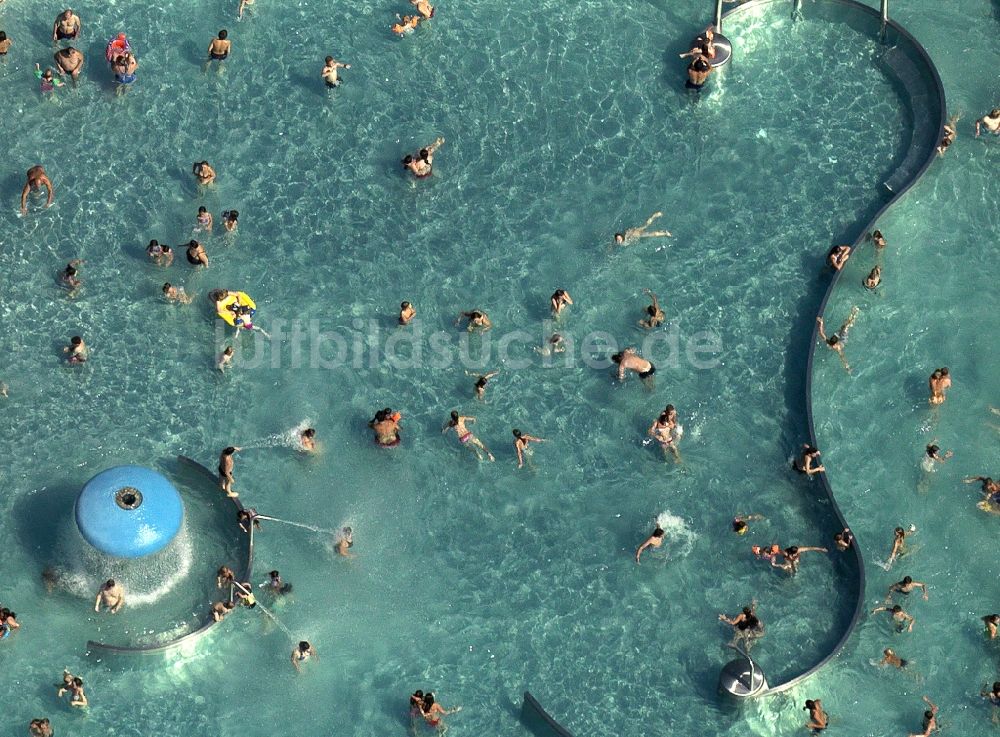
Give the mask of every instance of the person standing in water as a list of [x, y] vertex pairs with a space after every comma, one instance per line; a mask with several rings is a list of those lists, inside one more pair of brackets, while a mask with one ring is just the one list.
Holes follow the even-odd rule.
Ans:
[[208, 50], [208, 59], [205, 64], [205, 70], [213, 61], [220, 62], [221, 69], [221, 62], [227, 59], [231, 49], [231, 43], [228, 39], [228, 31], [224, 29], [219, 31], [216, 38], [211, 41]]
[[756, 614], [756, 601], [753, 601], [750, 606], [744, 607], [741, 612], [734, 618], [729, 618], [723, 613], [718, 614], [718, 620], [734, 627], [734, 637], [731, 644], [742, 643], [747, 651], [764, 633], [764, 625]]
[[975, 128], [975, 137], [978, 138], [983, 129], [994, 135], [1000, 135], [1000, 108], [994, 108], [992, 111], [976, 121]]
[[82, 53], [73, 47], [67, 47], [59, 50], [54, 54], [54, 61], [60, 75], [69, 74], [74, 84], [78, 82], [79, 75], [83, 67], [84, 61], [84, 57]]
[[29, 725], [29, 733], [30, 737], [53, 737], [54, 733], [48, 718], [39, 718], [35, 719], [32, 719]]
[[86, 362], [89, 357], [89, 350], [83, 339], [79, 336], [73, 336], [70, 341], [69, 345], [63, 348], [63, 352], [68, 354], [67, 361], [72, 364], [81, 364]]
[[299, 438], [300, 449], [306, 452], [315, 452], [317, 448], [315, 437], [316, 437], [316, 430], [313, 428], [306, 428], [300, 433]]
[[545, 439], [532, 436], [527, 434], [523, 434], [519, 429], [513, 429], [512, 433], [515, 439], [513, 443], [518, 461], [518, 470], [523, 467], [526, 456], [530, 458], [531, 452], [529, 445], [530, 442], [546, 442]]
[[291, 662], [295, 667], [297, 672], [301, 672], [301, 664], [312, 658], [319, 659], [316, 649], [307, 641], [304, 640], [299, 642], [295, 649], [291, 653]]
[[350, 526], [342, 528], [340, 535], [336, 542], [335, 548], [338, 555], [347, 558], [352, 558], [356, 556], [349, 551], [353, 546], [353, 530]]
[[981, 617], [981, 618], [985, 626], [985, 633], [990, 640], [996, 639], [998, 631], [1000, 627], [1000, 614], [992, 614]]
[[887, 665], [899, 669], [903, 669], [908, 665], [909, 661], [901, 658], [890, 648], [886, 648], [883, 652], [883, 657], [879, 664], [880, 665]]
[[676, 463], [681, 461], [677, 443], [680, 437], [676, 411], [672, 405], [667, 405], [667, 407], [652, 424], [646, 433], [657, 442], [663, 451], [665, 460], [671, 453]]
[[638, 322], [639, 326], [644, 329], [653, 329], [662, 324], [665, 320], [665, 314], [661, 308], [656, 295], [650, 289], [643, 289], [644, 293], [649, 296], [652, 302], [646, 309], [646, 317]]
[[216, 363], [216, 369], [224, 373], [226, 368], [229, 367], [234, 355], [234, 348], [231, 346], [227, 346], [220, 354]]
[[418, 179], [429, 177], [432, 173], [432, 165], [434, 153], [445, 141], [444, 137], [439, 137], [431, 144], [419, 150], [416, 155], [407, 154], [401, 162], [404, 168], [408, 170]]
[[21, 203], [20, 208], [22, 215], [27, 215], [27, 202], [29, 193], [39, 191], [44, 186], [48, 194], [45, 205], [46, 209], [52, 204], [54, 197], [54, 188], [44, 169], [41, 165], [37, 165], [30, 168], [26, 174], [26, 181], [21, 194]]
[[82, 28], [82, 24], [80, 18], [70, 9], [66, 9], [58, 15], [53, 25], [52, 36], [53, 43], [63, 40], [75, 40], [79, 38]]
[[887, 602], [891, 600], [893, 593], [900, 593], [907, 596], [916, 588], [921, 589], [923, 596], [923, 600], [928, 600], [928, 592], [926, 584], [921, 582], [915, 581], [911, 577], [907, 575], [900, 580], [889, 587], [886, 598]]
[[901, 527], [894, 528], [894, 538], [891, 552], [885, 567], [887, 571], [897, 558], [906, 553], [905, 538], [917, 530], [912, 524], [908, 532]]
[[196, 179], [199, 185], [206, 186], [214, 183], [217, 175], [213, 167], [206, 161], [197, 162], [192, 165], [192, 172]]
[[336, 60], [331, 56], [325, 57], [325, 64], [321, 73], [321, 77], [324, 81], [327, 88], [335, 88], [339, 86], [341, 82], [336, 71], [341, 68], [346, 69], [350, 69], [351, 65]]
[[844, 353], [844, 348], [849, 331], [855, 322], [860, 310], [857, 306], [853, 306], [847, 318], [838, 331], [829, 337], [825, 334], [823, 317], [819, 315], [816, 319], [819, 337], [826, 343], [827, 347], [837, 352], [847, 372], [851, 374], [851, 369]]
[[416, 310], [409, 301], [403, 301], [400, 305], [398, 320], [399, 325], [404, 326], [410, 323], [417, 314]]
[[659, 231], [647, 232], [647, 230], [655, 220], [662, 217], [663, 213], [658, 211], [653, 213], [642, 226], [629, 228], [622, 232], [615, 233], [613, 242], [617, 245], [626, 246], [637, 240], [644, 238], [661, 237], [671, 237], [671, 233], [665, 230]]
[[552, 316], [557, 319], [560, 317], [562, 312], [567, 305], [572, 305], [573, 301], [569, 293], [565, 290], [561, 289], [557, 289], [550, 298], [550, 304]]
[[932, 405], [939, 405], [944, 403], [946, 399], [945, 390], [951, 387], [952, 383], [949, 370], [946, 366], [935, 370], [929, 378], [928, 382], [930, 393], [929, 403]]
[[936, 721], [936, 717], [939, 709], [927, 696], [923, 696], [923, 699], [930, 708], [924, 712], [923, 717], [922, 732], [915, 734], [910, 734], [909, 737], [928, 737], [932, 732], [937, 731], [939, 727]]
[[879, 265], [875, 265], [868, 275], [863, 281], [863, 286], [870, 291], [874, 291], [881, 283], [881, 268]]
[[374, 431], [376, 444], [384, 448], [394, 447], [400, 444], [401, 440], [400, 427], [401, 413], [392, 411], [390, 407], [377, 412], [368, 425]]
[[123, 586], [113, 579], [108, 579], [100, 588], [96, 596], [94, 610], [96, 612], [100, 612], [102, 605], [108, 608], [112, 614], [118, 613], [125, 603], [125, 592]]
[[660, 548], [664, 540], [665, 531], [657, 524], [654, 530], [651, 534], [637, 549], [635, 553], [635, 562], [640, 565], [640, 559], [643, 552], [648, 548]]
[[805, 475], [810, 476], [820, 473], [825, 472], [825, 467], [818, 461], [821, 454], [819, 450], [809, 444], [803, 444], [801, 453], [799, 458], [792, 462], [792, 466], [794, 470]]
[[469, 332], [479, 332], [483, 333], [491, 329], [493, 326], [487, 314], [477, 309], [469, 311], [461, 312], [454, 325], [459, 326], [464, 318], [469, 321], [465, 329]]
[[233, 475], [234, 463], [234, 454], [240, 451], [241, 447], [229, 446], [222, 450], [219, 460], [218, 469], [220, 480], [220, 488], [225, 492], [227, 496], [233, 498], [239, 496], [238, 492], [235, 492], [232, 487], [235, 480]]
[[809, 711], [809, 721], [805, 724], [806, 728], [812, 730], [815, 735], [828, 727], [828, 716], [822, 707], [821, 701], [817, 699], [815, 700], [806, 700], [803, 710]]

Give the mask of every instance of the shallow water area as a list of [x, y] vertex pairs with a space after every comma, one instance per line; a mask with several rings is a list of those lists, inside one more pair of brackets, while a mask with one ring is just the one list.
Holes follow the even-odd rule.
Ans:
[[[0, 690], [15, 725], [49, 713], [61, 732], [102, 728], [184, 734], [269, 735], [280, 718], [286, 732], [403, 733], [407, 694], [431, 687], [445, 705], [465, 707], [449, 721], [453, 734], [524, 735], [517, 713], [526, 688], [577, 734], [793, 734], [800, 715], [772, 700], [735, 715], [716, 700], [715, 685], [731, 632], [716, 619], [758, 599], [768, 633], [754, 651], [774, 681], [793, 675], [829, 651], [854, 608], [849, 573], [836, 555], [805, 554], [802, 574], [791, 579], [749, 558], [751, 544], [828, 544], [835, 530], [814, 486], [791, 473], [786, 460], [803, 439], [804, 349], [826, 278], [819, 276], [827, 246], [848, 238], [885, 200], [878, 186], [902, 156], [908, 116], [892, 87], [873, 65], [878, 44], [849, 28], [767, 13], [748, 14], [725, 29], [741, 55], [701, 96], [685, 93], [675, 58], [707, 9], [607, 2], [445, 6], [410, 38], [395, 39], [387, 27], [407, 5], [330, 8], [310, 1], [281, 9], [259, 0], [254, 16], [236, 24], [235, 9], [179, 0], [153, 8], [119, 4], [84, 6], [86, 80], [40, 100], [29, 68], [49, 57], [50, 10], [7, 0], [0, 16], [18, 51], [0, 66], [0, 91], [18, 115], [0, 117], [10, 165], [0, 184], [0, 263], [6, 276], [0, 305], [8, 396], [2, 417], [7, 463], [0, 470], [0, 544], [10, 554], [0, 602], [16, 609], [25, 628], [2, 646], [7, 677]], [[274, 567], [295, 587], [290, 597], [261, 600], [282, 625], [256, 611], [239, 610], [196, 645], [148, 660], [85, 656], [87, 603], [47, 598], [39, 576], [46, 554], [25, 544], [26, 510], [57, 481], [69, 490], [106, 466], [189, 455], [210, 468], [228, 444], [248, 446], [236, 458], [236, 489], [261, 513], [327, 530], [354, 527], [356, 559], [339, 558], [331, 534], [265, 521], [257, 539], [255, 583]], [[586, 338], [600, 330], [620, 343], [642, 344], [643, 287], [659, 294], [669, 321], [643, 351], [658, 367], [652, 392], [584, 362]], [[195, 272], [180, 253], [168, 270], [146, 262], [145, 242], [186, 243], [198, 206], [241, 211], [238, 233], [203, 238], [212, 265]], [[257, 302], [256, 321], [272, 336], [224, 333], [204, 295], [215, 287], [246, 290]], [[106, 37], [126, 29], [139, 57], [139, 82], [115, 99], [101, 57]], [[676, 404], [686, 430], [677, 467], [644, 441], [647, 426], [667, 402]], [[54, 207], [17, 216], [22, 169], [43, 162], [57, 187]], [[89, 679], [92, 707], [85, 716], [56, 705], [47, 687], [65, 666]], [[483, 464], [441, 428], [452, 408], [478, 417], [472, 428], [498, 458]], [[384, 405], [403, 412], [402, 448], [374, 448], [365, 422]], [[658, 211], [672, 236], [612, 249], [610, 236]], [[446, 137], [428, 181], [404, 177], [398, 159], [440, 135]], [[215, 27], [229, 28], [235, 51], [221, 72], [200, 70]], [[487, 310], [496, 328], [465, 343], [452, 320], [474, 306]], [[671, 514], [667, 544], [635, 565], [633, 551], [661, 513]], [[68, 300], [53, 277], [69, 258], [85, 258], [80, 296]], [[510, 432], [515, 427], [543, 438], [526, 469], [516, 471]], [[92, 360], [80, 368], [62, 365], [60, 347], [77, 332], [92, 346]], [[308, 418], [318, 430], [320, 453], [305, 455], [283, 440]], [[353, 64], [337, 90], [326, 91], [318, 74], [327, 53]], [[215, 596], [211, 577], [197, 591], [172, 592], [169, 607], [194, 611]], [[576, 345], [548, 365], [533, 351], [555, 329]], [[558, 326], [546, 325], [550, 292], [567, 288], [575, 301]], [[302, 637], [316, 645], [321, 658], [296, 675], [288, 655]], [[204, 158], [220, 172], [217, 185], [200, 192], [188, 171]], [[196, 296], [191, 306], [165, 305], [158, 292], [167, 280]], [[471, 371], [497, 370], [483, 404], [473, 400]], [[138, 676], [151, 697], [142, 707], [114, 697]], [[745, 538], [728, 531], [736, 513], [765, 514]], [[395, 311], [404, 298], [419, 310], [406, 334], [395, 328]], [[223, 376], [212, 367], [224, 344], [238, 347], [233, 369]], [[814, 65], [798, 65], [797, 42], [813, 46]]]

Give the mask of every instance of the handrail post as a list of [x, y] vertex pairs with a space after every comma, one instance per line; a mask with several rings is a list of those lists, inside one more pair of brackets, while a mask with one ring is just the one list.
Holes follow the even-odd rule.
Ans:
[[881, 22], [880, 39], [884, 42], [886, 34], [886, 29], [889, 21], [888, 10], [888, 0], [880, 0], [880, 20]]
[[723, 0], [716, 0], [713, 24], [715, 33], [721, 33], [722, 29], [721, 25], [722, 19]]
[[802, 7], [802, 0], [793, 0], [793, 10], [792, 17], [793, 21], [803, 20]]

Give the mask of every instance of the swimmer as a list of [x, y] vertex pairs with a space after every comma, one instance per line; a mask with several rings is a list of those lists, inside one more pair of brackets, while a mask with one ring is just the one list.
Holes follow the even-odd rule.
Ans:
[[564, 338], [558, 333], [554, 333], [547, 339], [545, 344], [541, 347], [535, 347], [533, 350], [543, 356], [549, 356], [558, 353], [564, 353], [566, 350]]
[[778, 544], [772, 544], [767, 548], [762, 548], [761, 546], [755, 545], [751, 547], [751, 553], [760, 560], [772, 561], [777, 557], [782, 555], [782, 550]]
[[78, 38], [82, 29], [82, 24], [80, 18], [73, 13], [72, 9], [66, 9], [58, 15], [53, 25], [52, 36], [53, 43], [63, 40], [72, 40]]
[[496, 460], [494, 457], [482, 442], [466, 427], [466, 423], [472, 423], [476, 422], [476, 418], [471, 416], [464, 416], [460, 415], [455, 411], [451, 411], [449, 420], [442, 429], [443, 434], [452, 429], [458, 437], [461, 444], [469, 446], [475, 453], [479, 461], [483, 461], [483, 452], [491, 462]]
[[483, 401], [485, 398], [485, 391], [488, 384], [488, 381], [498, 375], [500, 371], [495, 371], [484, 374], [477, 374], [466, 371], [466, 375], [476, 377], [476, 381], [474, 385], [474, 392], [476, 399]]
[[410, 323], [416, 315], [418, 313], [409, 301], [403, 301], [400, 305], [400, 309], [398, 317], [398, 321], [399, 325], [406, 325]]
[[194, 266], [200, 266], [207, 267], [210, 263], [206, 252], [202, 244], [195, 240], [191, 240], [187, 245], [186, 252], [186, 256], [188, 263]]
[[193, 298], [186, 293], [183, 287], [176, 287], [167, 282], [162, 286], [162, 293], [167, 301], [182, 304], [190, 304]]
[[960, 118], [959, 114], [950, 117], [943, 127], [944, 134], [936, 150], [939, 157], [944, 155], [948, 148], [953, 144], [957, 137], [957, 130], [956, 125]]
[[686, 54], [679, 55], [682, 56], [691, 56], [692, 59], [687, 68], [687, 78], [685, 86], [688, 89], [699, 91], [703, 88], [712, 71], [712, 67], [708, 57], [705, 56], [701, 48], [693, 48]]
[[662, 324], [665, 320], [665, 314], [661, 308], [656, 295], [650, 289], [643, 289], [644, 293], [649, 296], [652, 302], [646, 309], [646, 317], [638, 322], [639, 327], [646, 329], [653, 329]]
[[224, 29], [218, 32], [217, 37], [211, 41], [208, 50], [208, 59], [205, 64], [205, 70], [214, 61], [221, 62], [227, 59], [231, 49], [231, 43], [228, 39], [228, 32]]
[[221, 622], [226, 616], [235, 610], [235, 604], [231, 601], [227, 600], [225, 601], [215, 602], [211, 608], [211, 612], [214, 622]]
[[21, 199], [21, 205], [20, 209], [22, 214], [27, 214], [27, 201], [29, 193], [39, 191], [42, 187], [46, 187], [47, 193], [46, 208], [52, 204], [54, 197], [54, 190], [51, 182], [44, 169], [41, 165], [37, 165], [30, 168], [26, 174], [26, 182], [22, 190]]
[[[0, 625], [4, 628], [5, 632], [9, 633], [19, 629], [21, 626], [16, 619], [16, 613], [5, 607], [0, 609]], [[1, 636], [0, 639], [4, 639]]]
[[135, 82], [137, 78], [136, 72], [138, 65], [136, 58], [130, 52], [126, 52], [122, 55], [115, 57], [111, 64], [111, 69], [114, 75], [116, 86], [115, 92], [116, 96], [124, 94], [128, 86]]
[[828, 725], [828, 716], [822, 707], [821, 700], [806, 700], [803, 710], [809, 711], [809, 721], [805, 724], [806, 728], [812, 730], [814, 734], [824, 730]]
[[909, 531], [905, 530], [901, 527], [894, 528], [894, 540], [890, 555], [886, 563], [886, 569], [887, 571], [895, 560], [906, 552], [905, 538], [916, 531], [916, 527], [911, 525]]
[[417, 27], [421, 20], [420, 16], [415, 16], [405, 15], [401, 17], [397, 15], [398, 21], [391, 28], [392, 32], [400, 36], [402, 36], [413, 31]]
[[303, 451], [310, 452], [314, 452], [317, 450], [317, 446], [315, 438], [316, 434], [316, 430], [313, 428], [305, 428], [300, 434], [299, 439], [300, 447]]
[[836, 271], [840, 271], [848, 260], [851, 254], [851, 247], [846, 245], [840, 245], [832, 247], [828, 254], [826, 263]]
[[433, 18], [436, 9], [426, 0], [410, 0], [411, 5], [415, 6], [422, 19], [427, 20]]
[[75, 296], [76, 292], [82, 285], [82, 281], [78, 276], [78, 266], [82, 265], [84, 261], [80, 259], [74, 259], [69, 262], [65, 268], [60, 272], [58, 277], [61, 285], [68, 289], [70, 298]]
[[994, 135], [1000, 135], [1000, 108], [994, 108], [992, 111], [976, 121], [976, 129], [975, 137], [979, 138], [982, 128]]
[[676, 411], [672, 404], [668, 406], [649, 427], [647, 434], [660, 445], [666, 459], [671, 453], [676, 463], [681, 461], [677, 444], [680, 437]]
[[665, 531], [657, 525], [651, 534], [637, 549], [635, 555], [635, 561], [639, 565], [642, 552], [648, 548], [660, 548], [664, 540]]
[[571, 296], [566, 290], [561, 289], [557, 289], [550, 298], [550, 306], [553, 317], [557, 319], [560, 317], [563, 310], [567, 305], [572, 305], [573, 303]]
[[69, 74], [74, 84], [77, 82], [84, 63], [84, 56], [80, 51], [72, 47], [67, 47], [58, 50], [54, 55], [54, 61], [60, 75]]
[[401, 413], [393, 412], [390, 408], [386, 408], [376, 413], [374, 417], [368, 424], [374, 432], [376, 444], [382, 447], [393, 447], [399, 445], [401, 441], [400, 428]]
[[242, 20], [245, 11], [250, 9], [250, 6], [254, 6], [255, 0], [240, 0], [238, 11], [238, 20]]
[[869, 290], [874, 290], [881, 284], [881, 266], [875, 265], [867, 277], [863, 281], [863, 286]]
[[818, 552], [827, 553], [828, 549], [824, 547], [804, 546], [791, 546], [781, 550], [781, 555], [784, 560], [779, 563], [776, 557], [772, 557], [771, 562], [772, 567], [779, 568], [793, 575], [797, 573], [799, 568], [801, 552]]
[[530, 457], [531, 453], [529, 446], [530, 442], [545, 442], [547, 440], [522, 433], [519, 429], [513, 429], [512, 433], [515, 438], [513, 442], [518, 461], [518, 469], [522, 468], [524, 464], [525, 456]]
[[40, 91], [44, 94], [52, 92], [57, 87], [62, 87], [65, 83], [58, 79], [54, 78], [52, 70], [49, 67], [42, 71], [39, 64], [36, 62], [34, 75], [40, 82]]
[[841, 532], [834, 534], [834, 542], [838, 551], [845, 552], [851, 547], [854, 541], [854, 537], [853, 534], [849, 528], [846, 528]]
[[233, 570], [227, 566], [223, 565], [217, 570], [217, 588], [221, 589], [231, 585], [235, 582], [235, 574]]
[[230, 366], [234, 355], [234, 350], [232, 346], [226, 346], [226, 347], [219, 356], [216, 363], [216, 369], [224, 373], [226, 368]]
[[880, 230], [877, 229], [872, 232], [870, 237], [876, 249], [879, 250], [886, 248], [887, 242]]
[[125, 594], [123, 586], [113, 579], [108, 579], [100, 588], [96, 596], [94, 611], [100, 612], [102, 604], [109, 609], [112, 614], [118, 613], [125, 603]]
[[205, 232], [211, 234], [213, 227], [213, 216], [208, 211], [205, 206], [199, 206], [196, 221], [195, 232]]
[[446, 140], [442, 137], [438, 137], [433, 143], [426, 147], [419, 150], [416, 155], [407, 154], [402, 161], [403, 168], [412, 172], [416, 178], [425, 178], [430, 176], [432, 172], [432, 164], [434, 153]]
[[447, 731], [447, 726], [443, 723], [442, 718], [444, 716], [457, 713], [461, 711], [461, 705], [450, 710], [446, 709], [436, 702], [434, 694], [430, 692], [424, 694], [423, 700], [420, 706], [422, 715], [428, 726], [432, 727], [442, 734]]
[[322, 70], [321, 77], [324, 81], [327, 88], [333, 88], [338, 87], [341, 83], [338, 77], [337, 69], [341, 68], [346, 69], [350, 69], [351, 65], [336, 60], [331, 56], [325, 57], [325, 65]]
[[167, 267], [172, 266], [174, 255], [173, 249], [167, 245], [161, 245], [155, 240], [151, 240], [147, 248], [147, 255], [156, 265]]
[[742, 515], [744, 514], [737, 514], [732, 521], [732, 531], [739, 535], [745, 535], [749, 530], [749, 522], [754, 521], [762, 520], [766, 519], [764, 515], [756, 514]]
[[825, 472], [825, 466], [821, 464], [813, 465], [818, 462], [821, 454], [819, 450], [808, 444], [803, 444], [799, 459], [793, 462], [792, 466], [794, 470], [806, 475], [811, 476], [815, 474]]
[[335, 548], [339, 555], [346, 558], [352, 558], [356, 556], [348, 551], [353, 545], [353, 531], [351, 527], [343, 527], [336, 543]]
[[67, 361], [72, 364], [78, 364], [85, 363], [88, 359], [89, 355], [89, 351], [81, 336], [73, 336], [70, 341], [70, 345], [63, 348], [63, 352], [68, 354]]
[[919, 587], [922, 591], [924, 601], [928, 600], [928, 591], [925, 583], [915, 581], [908, 575], [901, 580], [891, 585], [888, 590], [887, 594], [886, 601], [891, 601], [892, 593], [900, 593], [907, 596], [915, 589]]
[[491, 329], [493, 326], [486, 313], [476, 309], [460, 313], [455, 322], [456, 326], [460, 325], [463, 319], [467, 319], [468, 323], [466, 329], [469, 332], [485, 332]]
[[928, 381], [930, 393], [929, 403], [933, 405], [943, 404], [945, 401], [945, 390], [951, 387], [952, 383], [948, 367], [942, 367], [934, 370]]
[[981, 619], [984, 623], [985, 627], [985, 632], [990, 640], [996, 639], [998, 631], [1000, 627], [1000, 614], [992, 614], [981, 617]]
[[888, 665], [898, 669], [903, 669], [908, 665], [909, 661], [901, 658], [890, 648], [886, 648], [883, 652], [883, 657], [879, 664], [880, 665]]
[[756, 615], [756, 601], [753, 601], [750, 606], [744, 607], [740, 613], [734, 618], [730, 618], [720, 612], [718, 619], [734, 628], [734, 637], [731, 644], [736, 644], [742, 642], [747, 650], [764, 634], [764, 625]]
[[307, 641], [304, 640], [299, 642], [295, 649], [292, 651], [291, 660], [297, 671], [301, 672], [301, 664], [311, 658], [319, 659], [316, 649]]
[[997, 681], [992, 684], [992, 688], [986, 687], [981, 691], [980, 695], [990, 701], [993, 706], [1000, 706], [1000, 681]]
[[927, 696], [923, 696], [923, 699], [931, 709], [924, 711], [922, 726], [923, 732], [909, 735], [909, 737], [928, 737], [934, 731], [940, 730], [936, 721], [936, 717], [939, 709]]
[[7, 36], [6, 32], [0, 31], [0, 57], [5, 57], [9, 51], [12, 45], [12, 40]]
[[658, 211], [653, 213], [642, 226], [629, 228], [622, 232], [615, 233], [614, 238], [614, 243], [618, 245], [625, 246], [629, 245], [634, 241], [642, 238], [661, 237], [672, 237], [669, 231], [662, 231], [646, 232], [653, 222], [659, 218], [664, 214]]
[[974, 477], [967, 477], [962, 481], [967, 484], [972, 483], [981, 482], [982, 485], [980, 490], [984, 497], [984, 499], [976, 505], [983, 511], [996, 512], [1000, 512], [1000, 482], [995, 481], [990, 477], [976, 476]]
[[265, 588], [273, 594], [278, 595], [290, 594], [293, 588], [291, 584], [283, 581], [278, 570], [271, 570], [268, 575], [268, 581], [262, 584], [261, 587]]
[[925, 472], [930, 473], [935, 471], [935, 463], [944, 463], [953, 456], [953, 451], [949, 450], [942, 455], [939, 446], [933, 443], [927, 445], [925, 451], [925, 455], [921, 463], [921, 467]]
[[218, 466], [218, 471], [220, 479], [220, 489], [225, 492], [227, 496], [232, 498], [238, 496], [237, 492], [233, 491], [232, 486], [235, 480], [233, 475], [234, 463], [234, 454], [240, 451], [241, 447], [229, 446], [221, 450]]
[[222, 213], [222, 222], [225, 229], [229, 234], [237, 230], [239, 213], [237, 210], [227, 210]]
[[54, 733], [53, 729], [48, 718], [41, 718], [39, 719], [32, 719], [29, 725], [29, 733], [30, 737], [53, 737]]
[[874, 608], [871, 613], [885, 612], [889, 613], [895, 625], [898, 632], [902, 632], [905, 627], [907, 632], [911, 632], [915, 623], [915, 618], [906, 613], [899, 604], [892, 606], [882, 606]]
[[655, 366], [649, 361], [641, 357], [634, 348], [629, 347], [620, 352], [611, 356], [612, 362], [618, 365], [617, 374], [617, 380], [623, 381], [626, 375], [626, 371], [630, 370], [635, 372], [648, 388], [652, 387], [652, 378], [656, 370]]
[[824, 328], [824, 321], [822, 316], [818, 316], [816, 319], [819, 337], [825, 342], [828, 348], [837, 352], [847, 372], [851, 374], [851, 369], [844, 353], [844, 348], [849, 330], [853, 325], [860, 311], [858, 307], [853, 306], [847, 318], [838, 331], [828, 337], [825, 333]]
[[196, 178], [199, 185], [211, 185], [215, 180], [217, 175], [213, 167], [205, 160], [200, 162], [195, 162], [192, 166], [192, 173]]

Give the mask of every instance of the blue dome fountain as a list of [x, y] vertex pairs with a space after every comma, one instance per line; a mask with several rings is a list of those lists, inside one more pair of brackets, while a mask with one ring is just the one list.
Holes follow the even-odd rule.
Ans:
[[153, 554], [163, 549], [175, 538], [183, 523], [184, 511], [179, 493], [163, 475], [146, 468], [128, 465], [111, 468], [96, 475], [87, 482], [76, 500], [75, 509], [76, 524], [84, 539], [95, 548], [104, 553], [119, 558], [138, 558]]

